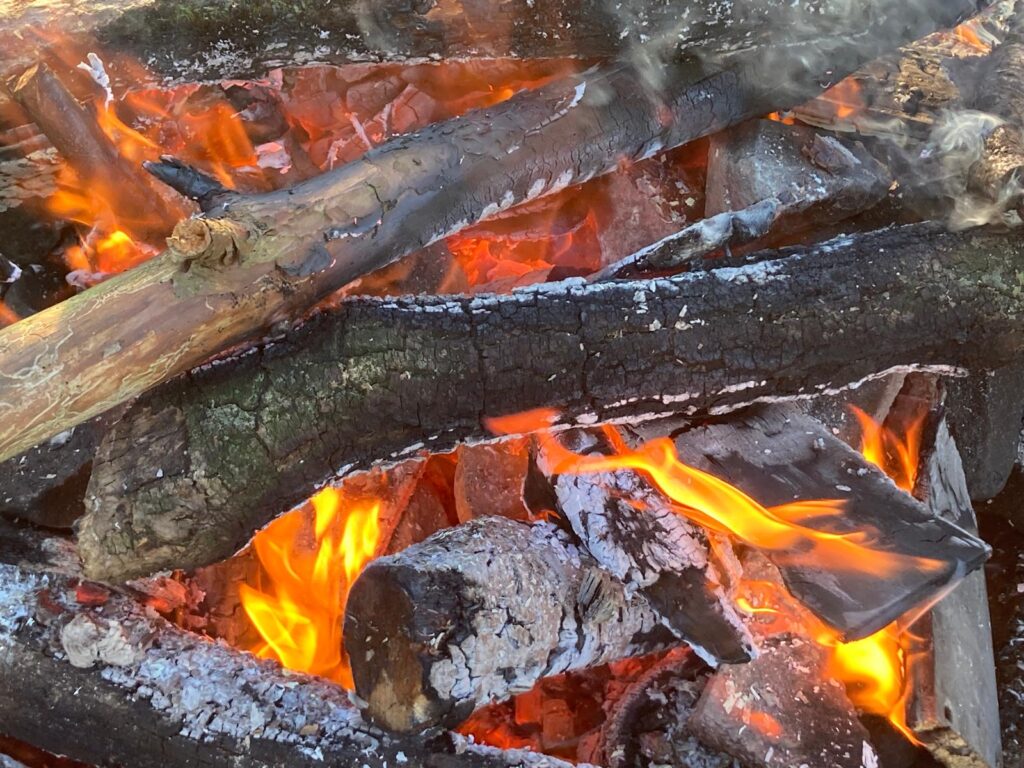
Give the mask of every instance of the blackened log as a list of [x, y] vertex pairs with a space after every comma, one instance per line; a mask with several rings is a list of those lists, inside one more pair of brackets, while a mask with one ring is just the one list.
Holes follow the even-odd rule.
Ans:
[[[705, 532], [679, 514], [668, 499], [641, 475], [629, 469], [593, 474], [553, 474], [550, 457], [543, 450], [538, 461], [550, 484], [556, 511], [571, 527], [581, 545], [607, 572], [645, 598], [665, 623], [709, 663], [746, 661], [754, 656], [753, 643], [723, 586], [728, 580], [718, 573]], [[571, 433], [563, 439], [574, 453], [602, 453], [602, 442], [584, 432]]]
[[[924, 642], [924, 651], [915, 657], [911, 667], [916, 694], [910, 699], [907, 723], [941, 763], [973, 768], [986, 768], [999, 765], [1002, 752], [996, 671], [985, 573], [972, 573], [929, 612], [912, 630]], [[944, 420], [938, 424], [933, 444], [923, 453], [921, 469], [915, 492], [924, 499], [930, 512], [973, 533], [977, 533], [977, 524], [958, 450], [946, 424]]]
[[626, 588], [550, 523], [527, 524], [499, 517], [478, 519], [441, 532], [401, 552], [375, 560], [359, 576], [348, 597], [343, 640], [352, 668], [356, 691], [372, 720], [394, 731], [419, 731], [438, 725], [455, 727], [479, 707], [530, 689], [542, 678], [664, 648], [678, 642], [642, 597], [628, 595]]
[[[269, 67], [314, 61], [341, 64], [357, 61], [487, 56], [532, 58], [576, 56], [588, 58], [615, 56], [654, 39], [665, 46], [705, 46], [719, 50], [764, 42], [863, 32], [866, 18], [883, 30], [898, 28], [912, 39], [927, 33], [933, 24], [950, 25], [961, 15], [972, 14], [983, 4], [974, 0], [925, 0], [914, 12], [888, 0], [871, 0], [854, 13], [844, 0], [742, 0], [724, 5], [713, 0], [663, 2], [635, 0], [611, 6], [598, 0], [520, 0], [435, 2], [339, 0], [326, 5], [298, 0], [289, 2], [240, 4], [225, 1], [163, 0], [130, 3], [115, 12], [108, 3], [89, 0], [66, 10], [60, 6], [47, 8], [47, 19], [55, 27], [69, 32], [90, 31], [109, 49], [133, 54], [162, 76], [197, 80], [263, 76]], [[0, 29], [14, 32], [39, 18], [34, 8], [21, 19], [13, 15]]]
[[152, 615], [133, 599], [114, 592], [102, 606], [79, 604], [76, 579], [58, 575], [29, 573], [9, 565], [0, 565], [0, 719], [4, 733], [53, 753], [96, 765], [116, 764], [155, 768], [170, 764], [254, 768], [278, 766], [366, 765], [377, 768], [405, 763], [439, 768], [566, 768], [566, 763], [546, 756], [476, 747], [450, 733], [423, 740], [387, 734], [365, 723], [341, 689], [323, 680], [284, 671], [275, 664], [181, 630]]
[[832, 533], [870, 533], [861, 546], [891, 558], [872, 562], [865, 552], [864, 562], [836, 572], [832, 558], [816, 559], [810, 552], [803, 558], [784, 551], [768, 552], [779, 567], [789, 591], [821, 619], [842, 633], [846, 640], [861, 639], [881, 629], [908, 612], [934, 598], [984, 563], [991, 552], [987, 545], [963, 529], [935, 515], [827, 429], [792, 406], [756, 406], [742, 418], [690, 429], [675, 437], [676, 450], [684, 463], [723, 478], [768, 508], [800, 501], [838, 499], [844, 502], [841, 515], [824, 515], [801, 522], [809, 528]]
[[[977, 5], [973, 0], [889, 5], [865, 25], [857, 13], [857, 30], [784, 46], [747, 49], [735, 54], [686, 59], [655, 67], [651, 51], [633, 51], [630, 60], [557, 82], [372, 149], [361, 160], [288, 190], [237, 200], [210, 213], [211, 218], [183, 221], [170, 241], [172, 251], [68, 301], [58, 311], [40, 314], [0, 334], [0, 458], [6, 458], [128, 399], [295, 314], [359, 276], [511, 206], [614, 169], [623, 159], [638, 160], [766, 112], [801, 103], [875, 56], [956, 19]], [[56, 362], [40, 371], [34, 361], [54, 357]], [[74, 328], [75, 344], [63, 342], [69, 328]]]
[[497, 416], [539, 407], [561, 408], [567, 424], [683, 412], [694, 416], [723, 412], [762, 398], [792, 397], [837, 389], [895, 366], [993, 366], [1013, 360], [1024, 347], [1024, 300], [1019, 289], [1024, 247], [1017, 234], [983, 230], [953, 233], [922, 224], [850, 237], [813, 248], [789, 249], [748, 267], [682, 275], [669, 279], [589, 285], [574, 281], [522, 290], [508, 296], [441, 297], [392, 300], [351, 299], [273, 344], [198, 372], [140, 400], [106, 437], [94, 466], [80, 540], [87, 568], [94, 579], [124, 579], [170, 568], [192, 568], [223, 559], [242, 547], [253, 533], [337, 473], [355, 471], [427, 448], [438, 451], [485, 434], [480, 414]]

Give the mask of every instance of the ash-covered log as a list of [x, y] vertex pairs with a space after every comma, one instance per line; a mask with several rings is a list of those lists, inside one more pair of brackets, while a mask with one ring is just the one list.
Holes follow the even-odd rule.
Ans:
[[[341, 688], [323, 680], [283, 671], [279, 666], [180, 629], [159, 618], [132, 597], [83, 583], [78, 577], [57, 573], [45, 564], [37, 537], [26, 535], [15, 561], [33, 560], [45, 570], [34, 573], [14, 565], [0, 564], [0, 722], [3, 733], [51, 752], [93, 765], [119, 764], [150, 768], [179, 764], [240, 768], [281, 766], [363, 765], [375, 768], [405, 764], [439, 768], [569, 768], [566, 762], [534, 753], [499, 750], [471, 745], [458, 735], [442, 733], [429, 738], [407, 737], [384, 732], [364, 722]], [[11, 540], [20, 537], [5, 530], [0, 555], [10, 562]]]
[[[799, 104], [877, 55], [957, 18], [977, 5], [970, 0], [938, 4], [924, 14], [917, 4], [890, 3], [859, 32], [817, 38], [811, 42], [747, 49], [734, 54], [687, 59], [651, 69], [650, 57], [644, 55], [513, 97], [502, 104], [443, 123], [371, 150], [362, 160], [286, 191], [241, 199], [210, 212], [209, 218], [184, 222], [171, 240], [172, 251], [47, 311], [0, 332], [0, 395], [4, 418], [0, 424], [0, 458], [6, 458], [123, 401], [296, 314], [344, 284], [478, 220], [522, 202], [611, 170], [625, 157], [634, 161], [769, 111]], [[43, 370], [33, 364], [40, 358], [54, 361]], [[76, 343], [63, 343], [70, 328]]]
[[536, 287], [500, 297], [348, 300], [335, 313], [318, 316], [280, 342], [198, 372], [140, 400], [108, 435], [94, 464], [87, 513], [79, 535], [86, 568], [93, 578], [119, 580], [170, 568], [192, 568], [223, 559], [242, 547], [254, 532], [331, 477], [415, 453], [424, 446], [437, 451], [486, 434], [479, 419], [543, 407], [562, 408], [564, 422], [640, 418], [680, 411], [695, 416], [726, 411], [763, 397], [789, 397], [837, 389], [895, 366], [990, 366], [1013, 360], [1024, 347], [1024, 304], [1019, 287], [1024, 247], [1016, 234], [985, 230], [949, 233], [929, 224], [842, 238], [822, 246], [760, 255], [766, 262], [661, 280], [586, 285], [579, 281]]
[[[582, 545], [603, 568], [646, 599], [664, 622], [710, 663], [747, 661], [755, 655], [752, 642], [723, 585], [729, 580], [715, 568], [706, 532], [680, 515], [669, 500], [640, 474], [629, 469], [590, 474], [556, 474], [543, 448], [538, 462], [549, 485], [555, 510], [565, 519]], [[572, 451], [585, 454], [607, 449], [597, 437], [586, 432], [574, 432], [561, 439]]]
[[[358, 694], [372, 720], [397, 731], [419, 731], [438, 725], [454, 727], [476, 708], [530, 689], [540, 678], [657, 650], [679, 642], [645, 601], [608, 573], [551, 523], [528, 524], [499, 517], [478, 519], [441, 532], [401, 552], [373, 561], [355, 582], [346, 605], [344, 640]], [[719, 600], [709, 589], [705, 599]]]
[[793, 502], [838, 499], [843, 501], [841, 514], [813, 514], [799, 524], [815, 530], [861, 536], [865, 562], [838, 569], [835, 562], [816, 560], [810, 552], [794, 557], [792, 552], [771, 552], [790, 592], [827, 624], [840, 631], [846, 640], [860, 639], [877, 632], [911, 610], [942, 594], [944, 590], [984, 563], [991, 550], [973, 534], [936, 515], [906, 492], [899, 489], [883, 472], [835, 436], [825, 426], [791, 406], [757, 406], [741, 418], [685, 430], [675, 438], [676, 450], [684, 463], [723, 478], [765, 506], [773, 507]]

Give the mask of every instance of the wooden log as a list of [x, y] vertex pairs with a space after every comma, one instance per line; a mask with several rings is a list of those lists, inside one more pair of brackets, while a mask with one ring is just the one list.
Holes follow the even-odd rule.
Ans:
[[323, 680], [285, 671], [276, 665], [172, 626], [123, 593], [92, 591], [87, 605], [79, 602], [79, 579], [49, 571], [37, 574], [4, 563], [0, 567], [0, 718], [4, 733], [53, 753], [98, 766], [113, 763], [150, 768], [171, 764], [255, 768], [275, 766], [364, 765], [381, 768], [405, 763], [440, 768], [567, 768], [568, 764], [548, 756], [469, 745], [457, 735], [443, 733], [430, 739], [387, 734], [364, 722], [342, 689]]
[[895, 366], [993, 366], [1014, 359], [1024, 347], [1019, 267], [1024, 251], [1017, 235], [986, 230], [949, 233], [928, 224], [844, 238], [818, 247], [785, 250], [753, 265], [658, 280], [587, 285], [577, 281], [536, 287], [500, 297], [351, 300], [261, 350], [205, 369], [139, 401], [108, 435], [93, 468], [87, 513], [79, 533], [83, 557], [93, 579], [124, 579], [170, 568], [192, 568], [228, 557], [272, 518], [301, 501], [325, 479], [411, 454], [425, 446], [435, 452], [485, 434], [480, 414], [496, 416], [544, 406], [562, 409], [565, 423], [647, 418], [679, 411], [693, 415], [720, 413], [761, 398], [793, 397], [837, 389]]
[[[991, 768], [1000, 764], [1002, 752], [996, 671], [985, 573], [972, 573], [950, 593], [944, 597], [912, 631], [923, 638], [925, 651], [912, 662], [915, 695], [908, 702], [908, 724], [942, 764], [968, 768]], [[944, 420], [939, 423], [933, 444], [925, 453], [915, 493], [925, 499], [930, 512], [973, 533], [977, 533], [977, 524], [957, 447]]]
[[[0, 455], [3, 459], [115, 405], [290, 316], [357, 277], [503, 209], [611, 170], [623, 159], [638, 160], [762, 113], [802, 102], [873, 57], [977, 8], [974, 0], [930, 1], [923, 6], [895, 4], [858, 30], [784, 46], [747, 49], [733, 55], [683, 60], [652, 69], [651, 55], [638, 52], [632, 59], [512, 97], [502, 104], [443, 123], [371, 150], [362, 160], [288, 190], [222, 204], [207, 220], [185, 222], [171, 239], [171, 252], [73, 299], [56, 312], [38, 314], [15, 331], [0, 331], [0, 426]], [[105, 320], [110, 315], [120, 318], [115, 332]], [[769, 67], [776, 77], [761, 76]]]
[[[542, 449], [538, 462], [550, 486], [555, 509], [570, 526], [584, 548], [606, 571], [645, 598], [665, 623], [711, 665], [721, 662], [741, 663], [755, 656], [753, 643], [723, 586], [728, 580], [718, 573], [705, 531], [679, 515], [668, 499], [637, 472], [626, 470], [593, 474], [555, 473], [546, 451]], [[609, 448], [587, 432], [571, 433], [561, 441], [577, 454], [604, 453]]]
[[454, 727], [476, 708], [529, 689], [543, 677], [653, 651], [678, 642], [642, 597], [631, 596], [623, 585], [549, 523], [526, 524], [500, 517], [478, 519], [441, 532], [402, 552], [374, 560], [355, 581], [346, 605], [344, 642], [353, 673], [357, 695], [365, 702], [368, 715], [376, 722], [395, 731], [419, 731], [439, 725]]
[[[865, 19], [878, 20], [878, 29], [891, 29], [890, 23], [904, 25], [911, 38], [924, 35], [931, 23], [950, 24], [961, 14], [974, 13], [980, 3], [968, 0], [951, 3], [928, 0], [912, 13], [888, 0], [871, 0], [855, 14], [844, 0], [743, 0], [725, 5], [709, 0], [674, 1], [636, 0], [613, 7], [596, 0], [520, 0], [435, 2], [338, 0], [327, 6], [303, 0], [239, 5], [223, 0], [162, 0], [125, 3], [113, 8], [99, 0], [86, 0], [72, 8], [47, 7], [47, 20], [56, 28], [70, 32], [92, 32], [107, 49], [136, 55], [160, 76], [194, 80], [264, 76], [269, 67], [312, 62], [394, 61], [481, 56], [535, 58], [568, 56], [594, 58], [615, 56], [652, 40], [687, 47], [704, 45], [718, 49], [746, 46], [783, 34], [792, 40], [818, 35], [862, 32]], [[29, 9], [22, 18], [12, 13], [0, 30], [12, 32], [12, 49], [20, 41], [13, 35], [39, 19], [37, 9]]]
[[624, 157], [635, 161], [786, 103], [796, 103], [821, 90], [818, 76], [848, 58], [851, 69], [870, 53], [835, 40], [834, 47], [793, 52], [792, 76], [768, 84], [757, 75], [768, 52], [757, 50], [714, 70], [690, 60], [664, 71], [666, 90], [652, 90], [647, 73], [623, 62], [522, 93], [497, 106], [434, 125], [371, 150], [362, 159], [287, 190], [221, 201], [209, 218], [183, 221], [170, 239], [171, 251], [0, 333], [0, 459], [11, 456], [206, 360], [210, 355], [290, 318], [350, 281], [473, 223], [517, 204], [614, 169]]
[[[769, 542], [762, 543], [779, 568], [789, 591], [823, 621], [840, 631], [846, 640], [858, 640], [877, 632], [916, 607], [927, 603], [984, 563], [991, 551], [981, 540], [951, 522], [937, 517], [821, 424], [801, 413], [795, 406], [755, 406], [745, 417], [687, 430], [674, 440], [681, 461], [726, 480], [766, 507], [811, 500], [839, 499], [844, 502], [841, 515], [817, 515], [800, 522], [809, 528], [832, 533], [868, 532], [869, 538], [861, 545], [877, 554], [875, 561], [862, 549], [865, 562], [835, 572], [834, 559], [839, 553], [821, 559], [811, 547], [794, 558], [791, 551], [771, 551]], [[647, 439], [647, 429], [640, 429], [641, 438]]]

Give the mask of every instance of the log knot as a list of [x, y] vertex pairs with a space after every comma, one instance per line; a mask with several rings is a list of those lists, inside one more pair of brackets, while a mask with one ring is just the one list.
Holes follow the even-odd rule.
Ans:
[[179, 222], [166, 242], [172, 251], [180, 258], [186, 270], [194, 264], [199, 264], [208, 268], [220, 268], [240, 263], [253, 251], [252, 234], [248, 226], [232, 219], [220, 218], [215, 219], [191, 218]]

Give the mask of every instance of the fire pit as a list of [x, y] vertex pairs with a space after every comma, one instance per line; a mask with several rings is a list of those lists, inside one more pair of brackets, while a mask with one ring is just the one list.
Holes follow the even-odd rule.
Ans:
[[971, 504], [997, 497], [1016, 463], [1023, 411], [1020, 170], [1024, 165], [1024, 19], [1015, 2], [847, 0], [635, 2], [628, 9], [558, 1], [207, 5], [154, 1], [109, 8], [104, 3], [18, 5], [0, 23], [0, 619], [0, 759], [14, 765], [267, 765], [797, 768], [1015, 768], [1013, 724], [1001, 719], [984, 565], [990, 555]]

